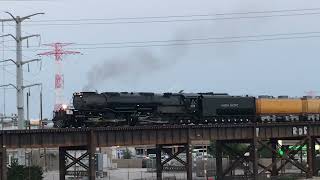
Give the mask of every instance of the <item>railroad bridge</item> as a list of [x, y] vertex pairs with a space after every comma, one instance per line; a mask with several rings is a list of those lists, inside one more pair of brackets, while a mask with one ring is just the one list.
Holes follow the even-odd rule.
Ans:
[[[64, 180], [68, 168], [77, 163], [86, 169], [90, 180], [95, 180], [95, 174], [94, 155], [97, 147], [122, 146], [147, 145], [156, 145], [156, 155], [157, 179], [162, 179], [162, 174], [163, 166], [172, 159], [175, 159], [183, 164], [186, 170], [188, 180], [192, 180], [192, 158], [191, 149], [193, 141], [204, 140], [216, 141], [216, 173], [218, 179], [223, 179], [235, 168], [244, 161], [250, 164], [248, 173], [246, 179], [259, 179], [260, 175], [267, 172], [274, 176], [278, 174], [285, 164], [291, 163], [305, 173], [307, 178], [317, 175], [318, 169], [315, 164], [315, 144], [319, 144], [318, 138], [320, 138], [320, 123], [316, 122], [293, 122], [289, 123], [273, 123], [231, 124], [193, 125], [140, 126], [130, 127], [79, 128], [63, 129], [10, 130], [0, 131], [0, 137], [1, 148], [0, 153], [0, 180], [6, 180], [6, 149], [13, 148], [59, 148], [59, 163], [60, 179]], [[297, 146], [299, 148], [286, 151], [281, 158], [277, 154], [280, 147], [277, 140], [298, 140]], [[260, 164], [258, 160], [258, 153], [263, 147], [272, 153], [272, 163], [267, 166]], [[236, 159], [230, 166], [225, 169], [222, 166], [222, 151], [227, 151], [234, 155]], [[295, 161], [293, 156], [299, 152], [305, 144], [307, 147], [307, 163], [305, 164]], [[249, 144], [245, 152], [239, 152], [235, 151], [227, 144], [232, 143], [244, 143]], [[164, 147], [171, 145], [181, 145], [184, 147], [174, 154], [167, 151]], [[74, 157], [67, 152], [70, 150], [86, 150], [86, 153], [77, 158]], [[164, 160], [160, 158], [162, 151], [168, 154], [169, 158]], [[85, 157], [90, 157], [88, 166], [80, 161]], [[186, 159], [182, 160], [177, 155], [181, 153], [186, 153]], [[278, 160], [285, 160], [284, 165], [278, 165]], [[66, 164], [65, 159], [73, 160], [71, 164]], [[245, 156], [246, 152], [250, 152], [250, 156]]]

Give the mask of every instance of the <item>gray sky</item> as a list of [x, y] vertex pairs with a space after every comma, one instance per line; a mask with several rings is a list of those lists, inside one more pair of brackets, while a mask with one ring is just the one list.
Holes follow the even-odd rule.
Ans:
[[[188, 92], [208, 91], [223, 92], [239, 95], [247, 94], [254, 95], [262, 94], [300, 96], [304, 95], [306, 91], [319, 89], [318, 77], [316, 73], [320, 64], [318, 58], [320, 38], [300, 39], [199, 45], [156, 47], [80, 50], [84, 55], [69, 56], [64, 58], [65, 87], [65, 99], [70, 100], [73, 92], [80, 91], [88, 84], [87, 74], [95, 68], [103, 71], [102, 65], [107, 66], [102, 74], [108, 76], [100, 84], [95, 83], [91, 88], [100, 91], [153, 91], [160, 92], [184, 90]], [[34, 33], [41, 34], [41, 43], [64, 42], [70, 42], [79, 44], [117, 42], [183, 39], [285, 33], [320, 31], [320, 26], [318, 22], [320, 15], [277, 17], [250, 19], [235, 19], [231, 20], [130, 24], [79, 25], [75, 26], [23, 26], [24, 36]], [[16, 15], [26, 15], [38, 12], [44, 12], [47, 14], [31, 18], [33, 20], [98, 18], [138, 17], [225, 13], [311, 8], [320, 8], [320, 2], [315, 0], [270, 0], [266, 1], [248, 0], [230, 0], [226, 1], [216, 0], [189, 1], [181, 0], [163, 0], [159, 1], [141, 0], [130, 1], [118, 0], [65, 1], [60, 0], [44, 1], [6, 1], [0, 0], [0, 11], [9, 11]], [[25, 72], [25, 84], [40, 82], [44, 83], [44, 111], [45, 117], [51, 117], [54, 103], [54, 62], [52, 58], [44, 57], [41, 72], [36, 62], [30, 66], [31, 72]], [[32, 88], [31, 93], [31, 117], [35, 118], [39, 116], [39, 103], [38, 96], [39, 88]], [[7, 90], [6, 97], [6, 113], [16, 112], [16, 99], [14, 90]], [[15, 82], [15, 70], [12, 66], [6, 69], [14, 75], [5, 72], [5, 82], [3, 82], [3, 74], [1, 69], [0, 78], [2, 83]], [[4, 56], [1, 43], [0, 58], [15, 58], [14, 52], [4, 51]], [[43, 51], [30, 51], [33, 47], [24, 51], [25, 58], [34, 58], [36, 54]], [[5, 26], [4, 33], [15, 33], [13, 27]], [[40, 40], [35, 38], [29, 41], [29, 45], [37, 45]], [[0, 111], [3, 112], [3, 100], [0, 100]], [[7, 18], [6, 13], [0, 13], [0, 18]], [[15, 46], [12, 42], [7, 42], [5, 46]], [[123, 66], [123, 73], [117, 73], [119, 68]], [[146, 65], [154, 60], [158, 63]], [[48, 48], [43, 46], [36, 48], [43, 49]], [[1, 89], [0, 98], [4, 97]], [[96, 73], [95, 78], [99, 79]]]

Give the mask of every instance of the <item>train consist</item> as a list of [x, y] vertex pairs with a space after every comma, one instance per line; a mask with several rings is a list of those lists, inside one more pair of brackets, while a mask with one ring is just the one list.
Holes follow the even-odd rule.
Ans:
[[284, 96], [277, 97], [265, 96], [254, 97], [248, 96], [233, 96], [226, 94], [204, 93], [166, 93], [160, 94], [140, 92], [141, 93], [115, 92], [106, 92], [102, 93], [90, 92], [73, 93], [73, 107], [60, 110], [54, 113], [53, 120], [55, 127], [85, 127], [116, 126], [131, 125], [129, 126], [148, 124], [199, 124], [222, 123], [239, 123], [262, 122], [306, 121], [319, 121], [320, 117], [320, 98], [305, 97], [301, 98], [291, 98]]

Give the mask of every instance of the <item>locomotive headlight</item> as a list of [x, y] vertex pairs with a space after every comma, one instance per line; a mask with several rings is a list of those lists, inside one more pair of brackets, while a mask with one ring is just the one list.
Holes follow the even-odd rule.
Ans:
[[67, 109], [67, 104], [63, 104], [62, 107], [64, 110]]

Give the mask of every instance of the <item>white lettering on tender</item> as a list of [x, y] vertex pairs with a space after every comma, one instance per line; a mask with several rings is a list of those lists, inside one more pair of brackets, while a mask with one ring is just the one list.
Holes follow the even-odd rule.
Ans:
[[239, 104], [221, 104], [221, 107], [239, 107]]

